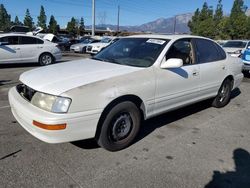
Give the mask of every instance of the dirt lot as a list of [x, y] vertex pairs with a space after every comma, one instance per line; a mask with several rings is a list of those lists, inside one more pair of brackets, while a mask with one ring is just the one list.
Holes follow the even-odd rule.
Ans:
[[[192, 188], [201, 187], [212, 188], [217, 186], [222, 187], [250, 187], [250, 94], [250, 79], [246, 77], [238, 90], [234, 91], [229, 105], [221, 109], [212, 108], [207, 101], [196, 104], [149, 120], [144, 123], [138, 139], [131, 147], [119, 152], [112, 153], [100, 148], [91, 140], [61, 144], [47, 144], [35, 138], [25, 131], [15, 120], [10, 111], [7, 96], [8, 89], [17, 84], [19, 75], [23, 72], [38, 67], [33, 64], [29, 65], [0, 66], [0, 173], [1, 187], [71, 187], [107, 187], [111, 188], [124, 187], [149, 187]], [[63, 61], [82, 58], [68, 55], [64, 57]]]

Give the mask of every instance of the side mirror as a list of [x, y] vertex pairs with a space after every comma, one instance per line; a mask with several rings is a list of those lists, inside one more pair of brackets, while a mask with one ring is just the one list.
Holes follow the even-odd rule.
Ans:
[[8, 45], [8, 42], [0, 42], [0, 46], [7, 45]]
[[183, 66], [183, 61], [182, 59], [174, 58], [170, 58], [172, 59], [168, 59], [167, 61], [162, 62], [160, 67], [163, 69], [172, 68], [179, 68]]

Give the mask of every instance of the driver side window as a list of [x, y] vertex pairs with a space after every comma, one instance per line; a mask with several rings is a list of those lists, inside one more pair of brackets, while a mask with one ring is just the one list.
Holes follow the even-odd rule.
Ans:
[[171, 46], [166, 55], [166, 60], [170, 59], [171, 58], [175, 58], [182, 59], [183, 61], [183, 65], [190, 65], [195, 64], [194, 51], [193, 45], [192, 44], [191, 39], [182, 39], [177, 41]]

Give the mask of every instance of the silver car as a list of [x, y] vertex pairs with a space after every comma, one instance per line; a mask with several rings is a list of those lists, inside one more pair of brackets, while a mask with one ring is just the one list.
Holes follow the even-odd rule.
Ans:
[[101, 41], [96, 39], [90, 38], [85, 40], [82, 42], [77, 44], [71, 45], [70, 50], [71, 51], [75, 52], [76, 53], [85, 53], [86, 51], [86, 46], [89, 44], [95, 43]]

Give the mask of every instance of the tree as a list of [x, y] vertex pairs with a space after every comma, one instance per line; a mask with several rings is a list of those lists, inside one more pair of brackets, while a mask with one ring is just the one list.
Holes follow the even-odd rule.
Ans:
[[60, 30], [58, 30], [58, 26], [57, 21], [56, 21], [54, 16], [52, 15], [51, 15], [48, 27], [48, 32], [55, 34], [58, 34], [56, 33]]
[[37, 18], [38, 19], [37, 26], [38, 26], [44, 29], [45, 31], [47, 27], [47, 25], [46, 27], [47, 17], [45, 13], [45, 11], [43, 5], [42, 7], [41, 5], [40, 14]]
[[77, 34], [77, 30], [78, 28], [76, 19], [73, 17], [72, 17], [70, 22], [68, 22], [67, 27], [68, 28], [66, 28], [69, 33], [75, 36]]
[[242, 39], [245, 37], [247, 30], [246, 23], [247, 25], [247, 17], [245, 13], [246, 11], [246, 7], [243, 0], [235, 0], [233, 5], [229, 19], [229, 23], [230, 27], [229, 34], [232, 39]]
[[6, 31], [10, 28], [11, 24], [11, 17], [7, 12], [7, 11], [2, 3], [1, 5], [0, 3], [0, 30], [2, 31]]
[[33, 28], [33, 19], [30, 14], [29, 9], [27, 9], [26, 12], [24, 20], [23, 24], [24, 22], [24, 26], [30, 27], [28, 28], [31, 29]]
[[222, 23], [223, 15], [223, 9], [222, 0], [219, 0], [217, 5], [213, 19], [214, 19], [214, 35], [216, 39], [220, 39], [223, 34], [222, 31], [223, 27]]
[[79, 29], [79, 34], [81, 35], [85, 34], [84, 33], [85, 28], [84, 21], [83, 17], [81, 17], [79, 26], [78, 31]]
[[14, 21], [14, 25], [23, 25], [23, 23], [19, 21], [19, 20], [18, 16], [16, 16]]
[[199, 18], [200, 12], [199, 8], [197, 8], [193, 16], [192, 15], [192, 20], [188, 22], [188, 25], [192, 33], [192, 34], [197, 35], [198, 35], [198, 28], [197, 28], [199, 24]]

